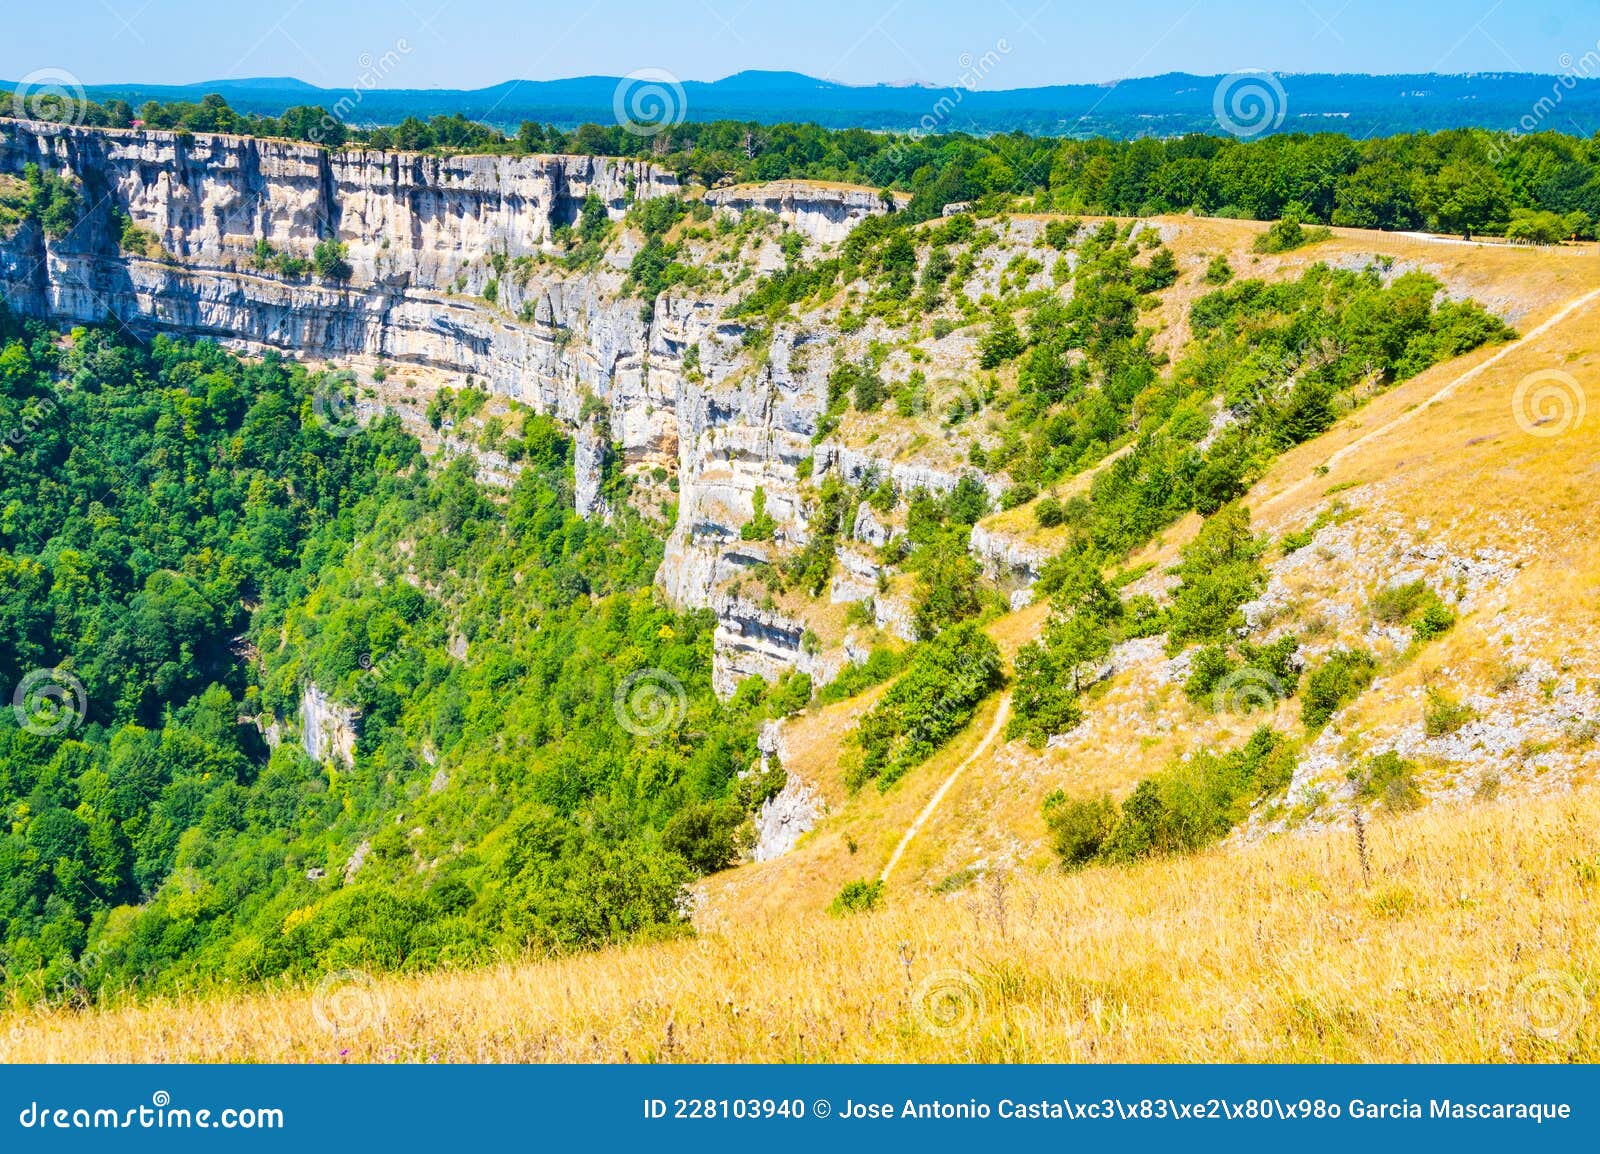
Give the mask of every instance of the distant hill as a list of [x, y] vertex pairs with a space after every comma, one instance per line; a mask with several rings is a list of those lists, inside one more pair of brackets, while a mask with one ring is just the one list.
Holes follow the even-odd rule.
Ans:
[[[1174, 73], [1117, 82], [1000, 90], [908, 83], [852, 86], [789, 72], [744, 71], [714, 82], [686, 81], [666, 95], [690, 120], [812, 121], [828, 127], [987, 133], [1021, 130], [1039, 134], [1131, 138], [1219, 130], [1218, 105], [1252, 134], [1336, 129], [1357, 136], [1472, 126], [1521, 130], [1552, 129], [1586, 136], [1600, 120], [1600, 80], [1573, 80], [1528, 73], [1445, 75], [1286, 74], [1225, 77]], [[344, 101], [347, 120], [362, 126], [455, 112], [507, 129], [527, 119], [569, 128], [585, 122], [610, 123], [620, 85], [643, 83], [604, 75], [541, 81], [514, 80], [477, 90], [325, 90], [291, 78], [234, 79], [179, 86], [124, 84], [92, 86], [91, 98], [143, 101], [196, 100], [208, 92], [220, 93], [238, 110], [275, 116], [292, 105], [320, 104], [331, 109]]]

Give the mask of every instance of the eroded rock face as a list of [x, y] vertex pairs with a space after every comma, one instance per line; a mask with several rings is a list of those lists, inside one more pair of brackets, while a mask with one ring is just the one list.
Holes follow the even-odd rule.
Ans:
[[764, 609], [740, 597], [720, 597], [714, 607], [718, 617], [713, 656], [713, 689], [723, 697], [731, 696], [740, 681], [755, 675], [771, 682], [790, 669], [808, 674], [817, 687], [832, 681], [846, 662], [844, 653], [819, 653], [809, 641], [805, 623], [771, 609]]
[[307, 755], [318, 762], [336, 760], [348, 768], [353, 767], [355, 748], [359, 735], [360, 712], [355, 709], [340, 705], [329, 697], [314, 683], [309, 683], [303, 693], [300, 708], [302, 747]]
[[826, 243], [842, 241], [854, 227], [869, 216], [887, 212], [890, 204], [903, 208], [904, 196], [887, 201], [877, 190], [859, 188], [821, 187], [807, 182], [777, 181], [759, 185], [737, 186], [708, 192], [705, 199], [711, 204], [741, 212], [753, 209], [768, 212], [809, 238]]
[[973, 526], [969, 541], [969, 549], [979, 561], [988, 576], [998, 579], [1011, 578], [1031, 587], [1052, 555], [1048, 549], [1018, 539], [978, 524]]
[[[824, 316], [758, 333], [726, 315], [738, 289], [667, 294], [647, 304], [625, 289], [633, 239], [625, 234], [599, 264], [576, 272], [551, 259], [553, 230], [576, 220], [591, 193], [618, 219], [631, 201], [678, 193], [676, 177], [643, 161], [590, 157], [436, 157], [241, 137], [0, 121], [0, 173], [19, 174], [32, 162], [80, 185], [84, 216], [68, 236], [53, 240], [28, 223], [0, 239], [0, 293], [20, 313], [88, 322], [114, 317], [137, 333], [162, 330], [215, 339], [247, 351], [278, 349], [317, 360], [377, 360], [451, 373], [562, 420], [575, 435], [577, 506], [583, 515], [605, 515], [602, 485], [609, 469], [675, 473], [679, 512], [657, 580], [669, 598], [683, 607], [722, 607], [724, 583], [811, 537], [810, 517], [799, 479], [801, 463], [815, 454], [813, 477], [891, 475], [903, 489], [948, 490], [961, 474], [916, 464], [882, 465], [868, 452], [812, 444], [825, 403], [836, 336]], [[718, 212], [770, 211], [813, 240], [832, 243], [886, 204], [876, 191], [789, 183], [708, 193]], [[752, 672], [769, 678], [799, 667], [822, 679], [828, 664], [800, 651], [787, 629], [737, 613], [719, 631], [719, 689]], [[307, 264], [324, 238], [344, 244], [350, 275], [341, 281], [281, 269], [283, 257]], [[759, 486], [777, 530], [771, 542], [742, 541]], [[863, 596], [867, 572], [860, 565], [841, 597]], [[138, 252], [123, 248], [124, 222], [139, 230]], [[857, 535], [880, 545], [886, 529], [857, 525]], [[509, 484], [509, 464], [486, 479]]]

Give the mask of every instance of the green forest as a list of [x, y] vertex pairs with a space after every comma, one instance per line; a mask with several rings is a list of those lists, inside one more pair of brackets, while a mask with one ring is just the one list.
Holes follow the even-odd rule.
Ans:
[[[757, 724], [781, 703], [757, 679], [720, 704], [709, 687], [712, 616], [664, 609], [648, 587], [660, 554], [659, 535], [623, 511], [604, 525], [573, 513], [570, 443], [552, 421], [527, 413], [512, 449], [524, 466], [511, 492], [490, 500], [464, 461], [431, 466], [391, 416], [350, 437], [317, 418], [323, 392], [341, 384], [274, 357], [243, 361], [210, 344], [156, 338], [146, 346], [106, 328], [56, 329], [0, 315], [0, 590], [0, 681], [11, 687], [49, 670], [42, 692], [0, 712], [0, 960], [13, 997], [53, 1000], [310, 974], [351, 963], [398, 970], [584, 947], [629, 936], [681, 932], [680, 883], [729, 864], [748, 834], [748, 813], [783, 783], [782, 768], [753, 773]], [[265, 738], [309, 681], [364, 711], [353, 767], [309, 759], [292, 739], [272, 747]]]
[[[1591, 238], [1600, 215], [1600, 140], [1549, 132], [1512, 136], [1481, 129], [1459, 129], [1356, 140], [1338, 133], [1282, 134], [1248, 141], [1199, 133], [1168, 139], [1067, 139], [1023, 133], [913, 135], [727, 120], [676, 125], [661, 134], [639, 135], [617, 125], [585, 125], [569, 131], [529, 122], [510, 135], [455, 114], [366, 129], [347, 125], [320, 107], [292, 107], [277, 118], [234, 112], [220, 95], [194, 102], [150, 103], [136, 111], [120, 100], [72, 110], [88, 124], [125, 128], [136, 119], [153, 129], [262, 135], [314, 142], [333, 149], [350, 145], [441, 153], [563, 153], [647, 158], [700, 185], [798, 178], [853, 182], [912, 193], [908, 211], [916, 220], [937, 216], [945, 204], [964, 201], [999, 209], [1021, 199], [1035, 211], [1129, 215], [1180, 212], [1274, 220], [1295, 206], [1311, 221], [1353, 227], [1500, 234], [1547, 243], [1568, 236]], [[0, 92], [0, 115], [11, 114], [12, 94]]]

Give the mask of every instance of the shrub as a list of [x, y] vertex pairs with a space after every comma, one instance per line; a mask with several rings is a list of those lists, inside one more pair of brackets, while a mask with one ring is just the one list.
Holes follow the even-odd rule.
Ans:
[[[1195, 703], [1247, 712], [1291, 696], [1298, 684], [1299, 674], [1292, 664], [1299, 644], [1294, 635], [1285, 635], [1269, 646], [1255, 646], [1243, 641], [1239, 646], [1237, 659], [1225, 645], [1215, 644], [1204, 648], [1197, 653], [1184, 687], [1186, 696]], [[1217, 690], [1225, 685], [1229, 689], [1218, 698]]]
[[856, 747], [846, 771], [846, 784], [853, 789], [874, 778], [883, 790], [942, 747], [968, 724], [979, 703], [1002, 684], [1003, 676], [998, 649], [990, 638], [970, 622], [951, 627], [936, 638], [918, 647], [905, 673], [861, 719], [850, 739]]
[[1181, 551], [1182, 561], [1175, 571], [1180, 578], [1168, 615], [1169, 652], [1178, 652], [1186, 642], [1219, 640], [1244, 623], [1238, 608], [1258, 594], [1267, 579], [1259, 560], [1266, 542], [1251, 535], [1249, 510], [1240, 504], [1223, 507], [1204, 523], [1195, 539]]
[[1061, 657], [1045, 644], [1035, 643], [1021, 647], [1015, 658], [1016, 685], [1013, 695], [1013, 714], [1008, 723], [1006, 733], [1008, 740], [1024, 738], [1035, 747], [1042, 746], [1051, 735], [1069, 732], [1083, 720], [1077, 691]]
[[663, 848], [681, 857], [696, 871], [705, 875], [728, 867], [750, 842], [748, 818], [737, 806], [723, 802], [708, 802], [687, 807], [672, 816], [663, 828], [661, 838]]
[[1070, 247], [1074, 238], [1082, 223], [1075, 217], [1049, 221], [1045, 227], [1044, 236], [1046, 244], [1059, 251], [1064, 251]]
[[1046, 496], [1037, 503], [1034, 509], [1035, 518], [1041, 528], [1051, 528], [1059, 526], [1064, 523], [1066, 516], [1064, 505], [1054, 496]]
[[1322, 664], [1310, 674], [1302, 700], [1302, 720], [1308, 729], [1317, 730], [1326, 725], [1335, 711], [1355, 698], [1370, 685], [1376, 673], [1377, 662], [1371, 654], [1363, 650], [1336, 649], [1330, 653]]
[[1051, 834], [1052, 846], [1065, 868], [1070, 870], [1083, 868], [1098, 857], [1104, 844], [1117, 824], [1119, 814], [1116, 806], [1108, 794], [1092, 799], [1069, 799], [1058, 789], [1045, 799], [1044, 820]]
[[1369, 603], [1369, 611], [1375, 620], [1388, 624], [1411, 624], [1416, 643], [1424, 643], [1448, 631], [1456, 621], [1455, 614], [1436, 592], [1423, 581], [1419, 579], [1406, 583], [1387, 587], [1379, 591]]
[[1120, 633], [1125, 640], [1158, 635], [1167, 629], [1167, 615], [1151, 594], [1137, 594], [1125, 600]]
[[319, 242], [313, 250], [312, 263], [318, 276], [328, 280], [341, 281], [348, 281], [352, 274], [352, 269], [347, 260], [347, 246], [330, 238]]
[[1430, 738], [1442, 736], [1454, 733], [1476, 717], [1476, 713], [1469, 705], [1457, 701], [1441, 690], [1431, 687], [1427, 690], [1423, 713], [1425, 734]]
[[983, 606], [979, 595], [981, 571], [975, 559], [957, 543], [938, 541], [921, 550], [914, 560], [918, 573], [913, 602], [913, 624], [919, 639], [930, 638], [956, 623], [977, 615]]
[[1193, 702], [1200, 703], [1210, 696], [1215, 688], [1234, 668], [1225, 645], [1213, 644], [1201, 648], [1196, 654], [1190, 665], [1190, 674], [1184, 685], [1185, 694]]
[[1001, 509], [1009, 510], [1020, 506], [1034, 499], [1037, 494], [1037, 489], [1032, 485], [1024, 482], [1012, 486], [1004, 491], [1001, 498]]
[[1127, 863], [1161, 852], [1170, 852], [1178, 847], [1172, 833], [1172, 821], [1156, 778], [1146, 778], [1140, 782], [1123, 804], [1118, 823], [1103, 845], [1103, 852], [1106, 859]]
[[1397, 751], [1389, 750], [1375, 756], [1360, 770], [1352, 770], [1349, 776], [1356, 787], [1356, 795], [1359, 800], [1381, 802], [1386, 809], [1398, 812], [1417, 808], [1421, 804], [1422, 795], [1416, 780], [1414, 763], [1400, 757]]
[[817, 692], [817, 703], [822, 705], [845, 700], [889, 679], [901, 670], [908, 660], [910, 651], [898, 651], [881, 646], [871, 649], [866, 661], [858, 665], [847, 665], [836, 678]]
[[883, 882], [876, 880], [857, 880], [846, 883], [829, 906], [829, 913], [837, 917], [855, 913], [866, 912], [878, 908], [882, 900]]
[[1282, 253], [1326, 239], [1331, 235], [1331, 230], [1321, 227], [1305, 227], [1298, 216], [1290, 214], [1274, 222], [1265, 233], [1257, 237], [1252, 246], [1255, 252], [1266, 254]]
[[979, 359], [981, 367], [988, 369], [996, 368], [1019, 355], [1023, 351], [1024, 342], [1014, 322], [1008, 314], [1002, 314], [993, 321], [988, 331], [979, 341]]
[[1419, 643], [1424, 643], [1446, 632], [1455, 624], [1456, 614], [1436, 596], [1425, 609], [1413, 626], [1414, 639]]
[[[1045, 801], [1045, 819], [1064, 865], [1074, 869], [1092, 860], [1130, 862], [1158, 854], [1191, 852], [1218, 841], [1247, 816], [1253, 803], [1284, 788], [1293, 776], [1295, 748], [1270, 729], [1262, 726], [1238, 749], [1223, 753], [1203, 751], [1140, 781], [1117, 812], [1108, 799], [1092, 802], [1069, 802], [1057, 792]], [[1114, 824], [1106, 828], [1107, 818], [1115, 816]]]
[[741, 527], [740, 536], [742, 540], [769, 540], [773, 537], [775, 529], [775, 519], [766, 512], [766, 495], [763, 486], [757, 485], [752, 496], [753, 515], [751, 520]]
[[1407, 583], [1385, 587], [1374, 596], [1369, 604], [1369, 612], [1374, 619], [1382, 623], [1393, 624], [1410, 621], [1415, 614], [1420, 612], [1432, 592], [1423, 580], [1418, 579]]
[[1219, 254], [1212, 258], [1208, 265], [1203, 279], [1208, 285], [1218, 286], [1226, 284], [1235, 275], [1231, 266], [1225, 255]]

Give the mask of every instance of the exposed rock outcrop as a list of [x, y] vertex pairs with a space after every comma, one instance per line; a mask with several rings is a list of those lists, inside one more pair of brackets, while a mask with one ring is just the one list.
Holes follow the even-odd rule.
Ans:
[[353, 766], [355, 749], [359, 735], [360, 711], [336, 703], [313, 682], [305, 687], [300, 704], [302, 747], [307, 755], [317, 761], [337, 760], [347, 768]]
[[891, 204], [900, 209], [910, 197], [890, 193], [888, 199], [877, 189], [797, 181], [778, 181], [765, 184], [736, 186], [708, 191], [705, 199], [714, 206], [743, 211], [754, 209], [772, 213], [781, 221], [811, 239], [826, 243], [841, 241], [858, 224], [869, 216], [885, 213]]

